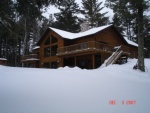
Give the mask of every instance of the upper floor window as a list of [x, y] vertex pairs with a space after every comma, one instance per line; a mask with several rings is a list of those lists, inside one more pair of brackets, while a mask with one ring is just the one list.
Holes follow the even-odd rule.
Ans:
[[44, 43], [44, 45], [49, 45], [50, 43], [50, 37], [48, 37]]
[[44, 48], [44, 57], [55, 56], [56, 56], [57, 52], [58, 44], [57, 45], [58, 39], [57, 38], [52, 35], [46, 39], [44, 43], [45, 47]]
[[52, 35], [46, 39], [44, 43], [44, 45], [47, 45], [58, 42], [58, 39]]
[[51, 43], [54, 43], [58, 42], [58, 39], [52, 35], [51, 36]]

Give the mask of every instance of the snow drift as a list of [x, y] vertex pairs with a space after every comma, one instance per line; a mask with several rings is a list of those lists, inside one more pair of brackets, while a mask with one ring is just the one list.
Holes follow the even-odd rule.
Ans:
[[[129, 59], [129, 63], [122, 65], [111, 65], [107, 67], [93, 70], [83, 70], [77, 67], [71, 68], [66, 67], [57, 69], [46, 69], [16, 68], [10, 67], [0, 66], [0, 113], [150, 113], [150, 109], [149, 105], [150, 101], [150, 60], [146, 58], [146, 72], [144, 73], [137, 70], [132, 69], [135, 64], [137, 60], [135, 59]], [[132, 101], [135, 103], [128, 103]]]

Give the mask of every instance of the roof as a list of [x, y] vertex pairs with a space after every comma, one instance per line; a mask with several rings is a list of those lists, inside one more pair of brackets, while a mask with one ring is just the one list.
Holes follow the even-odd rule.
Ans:
[[4, 58], [0, 58], [0, 60], [2, 60], [6, 61], [8, 59]]
[[38, 49], [41, 47], [39, 46], [35, 46], [33, 49], [33, 50]]
[[128, 44], [134, 46], [138, 47], [138, 44], [130, 40], [126, 37], [124, 37], [124, 38]]
[[[84, 32], [74, 33], [69, 32], [62, 30], [50, 27], [48, 28], [38, 42], [37, 45], [39, 45], [40, 41], [45, 37], [47, 33], [51, 30], [58, 34], [59, 35], [63, 38], [68, 39], [72, 39], [70, 40], [83, 37], [95, 34], [109, 27], [111, 27], [116, 28], [111, 24], [109, 25], [107, 25], [95, 28], [90, 29]], [[127, 37], [123, 37], [117, 30], [117, 29], [114, 30], [121, 36], [123, 41], [128, 44], [134, 46], [138, 47], [138, 43], [137, 45], [136, 43], [129, 40], [128, 39]]]
[[69, 32], [61, 30], [55, 28], [49, 27], [51, 29], [62, 37], [65, 38], [70, 39], [74, 39], [86, 36], [94, 34], [102, 30], [104, 30], [104, 29], [109, 27], [113, 25], [105, 25], [107, 26], [103, 26], [95, 28], [90, 29], [84, 32], [74, 33]]

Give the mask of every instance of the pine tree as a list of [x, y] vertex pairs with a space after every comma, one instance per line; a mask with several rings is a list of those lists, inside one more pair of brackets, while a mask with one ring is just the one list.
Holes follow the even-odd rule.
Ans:
[[144, 38], [146, 35], [144, 33], [145, 29], [147, 32], [147, 27], [143, 27], [148, 25], [144, 22], [145, 15], [144, 17], [144, 11], [146, 11], [147, 10], [149, 6], [148, 3], [150, 1], [144, 0], [128, 0], [124, 1], [112, 0], [106, 0], [106, 5], [113, 9], [115, 15], [118, 14], [118, 18], [120, 18], [120, 25], [122, 28], [126, 28], [126, 35], [127, 35], [129, 39], [133, 40], [133, 38], [137, 39], [138, 43], [138, 67], [141, 71], [145, 71], [144, 62]]
[[79, 22], [80, 20], [77, 16], [77, 15], [79, 12], [79, 7], [77, 3], [76, 4], [75, 0], [65, 0], [65, 1], [61, 3], [58, 9], [60, 9], [61, 12], [54, 15], [56, 19], [56, 21], [52, 26], [60, 29], [72, 32], [79, 32], [80, 30], [80, 26]]
[[109, 20], [109, 18], [105, 16], [107, 13], [108, 12], [102, 13], [100, 12], [102, 11], [104, 7], [101, 7], [102, 3], [101, 1], [99, 4], [98, 0], [82, 0], [82, 3], [83, 7], [82, 14], [84, 14], [86, 19], [90, 22], [90, 26], [91, 28], [96, 27], [103, 25], [104, 25], [108, 24]]

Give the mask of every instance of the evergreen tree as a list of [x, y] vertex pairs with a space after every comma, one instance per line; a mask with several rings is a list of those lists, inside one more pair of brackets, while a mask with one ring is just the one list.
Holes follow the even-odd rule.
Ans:
[[[122, 34], [128, 37], [128, 39], [133, 40], [135, 35], [131, 32], [131, 28], [132, 29], [134, 28], [132, 27], [136, 28], [138, 27], [133, 27], [135, 26], [137, 26], [137, 20], [134, 18], [137, 17], [137, 16], [134, 11], [135, 10], [131, 10], [131, 8], [129, 7], [131, 7], [128, 1], [128, 0], [123, 1], [117, 0], [106, 0], [106, 1], [105, 5], [113, 10], [114, 14], [113, 20], [113, 24], [117, 27], [121, 34]], [[134, 30], [137, 31], [137, 30], [138, 29]]]
[[59, 8], [58, 8], [61, 12], [54, 15], [56, 19], [56, 21], [52, 26], [60, 29], [72, 32], [79, 32], [80, 30], [80, 23], [79, 25], [80, 20], [77, 16], [77, 15], [79, 12], [79, 7], [77, 3], [76, 4], [75, 0], [66, 0], [60, 4]]
[[114, 12], [116, 16], [117, 14], [119, 19], [120, 17], [120, 26], [118, 26], [126, 29], [125, 33], [130, 40], [133, 40], [134, 38], [138, 40], [138, 46], [139, 44], [138, 51], [138, 67], [141, 71], [145, 71], [144, 62], [144, 39], [146, 35], [145, 35], [144, 31], [147, 31], [148, 28], [146, 27], [147, 25], [146, 20], [145, 22], [146, 19], [143, 12], [147, 10], [149, 6], [148, 3], [150, 1], [144, 0], [138, 0], [140, 1], [134, 0], [119, 1], [117, 0], [106, 0], [106, 5], [110, 7]]
[[38, 31], [40, 27], [38, 23], [39, 18], [41, 19], [42, 10], [40, 10], [44, 7], [46, 7], [50, 4], [57, 5], [63, 1], [61, 0], [17, 0], [4, 0], [0, 2], [0, 57], [4, 57], [7, 58], [7, 65], [14, 66], [20, 66], [20, 65], [21, 58], [23, 45], [26, 45], [26, 50], [28, 51], [31, 40], [35, 41], [37, 37], [39, 37]]
[[102, 11], [104, 7], [101, 7], [102, 3], [101, 1], [99, 4], [98, 0], [82, 0], [83, 10], [82, 9], [82, 14], [84, 14], [86, 19], [90, 22], [90, 26], [91, 28], [100, 26], [108, 24], [109, 20], [109, 18], [105, 16], [107, 13], [108, 12], [102, 13], [100, 12]]

